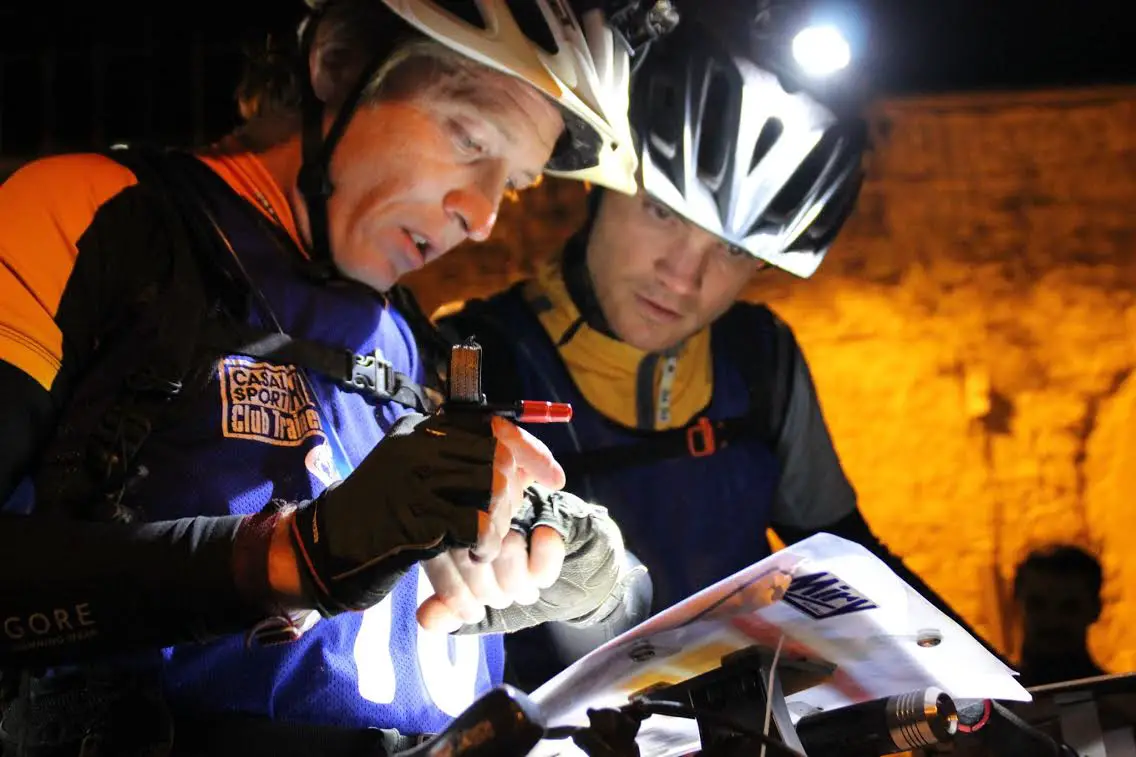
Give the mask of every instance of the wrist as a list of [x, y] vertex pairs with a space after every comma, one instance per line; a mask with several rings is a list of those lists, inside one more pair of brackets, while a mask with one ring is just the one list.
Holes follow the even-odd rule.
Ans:
[[267, 509], [261, 512], [245, 517], [237, 533], [234, 549], [234, 579], [238, 590], [250, 604], [273, 613], [284, 610], [307, 609], [300, 577], [300, 570], [290, 538], [290, 532], [294, 509]]
[[270, 537], [267, 558], [267, 575], [268, 587], [274, 599], [286, 607], [310, 609], [310, 602], [305, 601], [299, 563], [292, 543], [291, 532], [295, 510], [292, 509], [279, 514]]
[[238, 589], [261, 617], [246, 632], [246, 645], [260, 647], [290, 643], [299, 637], [320, 618], [305, 597], [300, 569], [292, 544], [290, 532], [295, 508], [282, 509], [268, 509], [258, 514], [246, 517], [237, 535], [234, 558], [235, 579]]

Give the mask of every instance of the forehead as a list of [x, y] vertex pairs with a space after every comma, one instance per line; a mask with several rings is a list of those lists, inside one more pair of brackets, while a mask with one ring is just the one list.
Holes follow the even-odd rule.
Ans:
[[517, 131], [532, 129], [541, 143], [552, 147], [563, 128], [563, 120], [557, 106], [530, 84], [479, 64], [473, 64], [442, 75], [431, 86], [427, 87], [423, 95], [438, 105], [471, 110], [491, 120], [511, 136], [516, 136]]
[[516, 110], [536, 106], [548, 112], [554, 111], [555, 107], [531, 86], [511, 76], [505, 75], [482, 66], [476, 66], [460, 76], [453, 76], [438, 89], [437, 95], [458, 103], [469, 105], [490, 114], [501, 115], [513, 115]]

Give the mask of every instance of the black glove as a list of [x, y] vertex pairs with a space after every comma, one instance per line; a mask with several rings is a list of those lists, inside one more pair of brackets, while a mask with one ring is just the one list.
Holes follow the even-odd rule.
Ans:
[[413, 565], [457, 546], [474, 546], [478, 536], [478, 511], [488, 511], [492, 491], [493, 465], [496, 442], [489, 423], [471, 424], [467, 418], [456, 424], [443, 415], [427, 417], [412, 415], [401, 418], [390, 434], [375, 447], [349, 477], [296, 510], [292, 536], [306, 595], [325, 618], [346, 611], [365, 609], [380, 602]]
[[512, 528], [527, 536], [538, 526], [549, 526], [558, 532], [565, 541], [566, 553], [561, 573], [554, 584], [541, 591], [538, 601], [530, 605], [514, 605], [500, 610], [486, 607], [486, 617], [478, 623], [464, 625], [455, 633], [464, 634], [509, 633], [550, 621], [563, 621], [581, 627], [603, 622], [622, 607], [635, 581], [647, 573], [642, 565], [633, 566], [626, 558], [621, 532], [604, 507], [588, 503], [571, 493], [534, 485], [525, 490], [525, 503], [513, 521]]

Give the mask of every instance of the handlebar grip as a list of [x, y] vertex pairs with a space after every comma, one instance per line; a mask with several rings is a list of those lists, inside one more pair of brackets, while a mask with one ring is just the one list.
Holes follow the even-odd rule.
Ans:
[[1032, 726], [997, 701], [988, 700], [959, 709], [960, 721], [963, 725], [962, 731], [978, 741], [993, 755], [1030, 755], [1034, 757], [1075, 757], [1075, 753], [1040, 730]]
[[484, 695], [470, 706], [441, 732], [422, 744], [412, 749], [396, 753], [395, 757], [525, 757], [543, 737], [544, 730], [539, 709], [524, 693], [509, 685], [503, 684]]

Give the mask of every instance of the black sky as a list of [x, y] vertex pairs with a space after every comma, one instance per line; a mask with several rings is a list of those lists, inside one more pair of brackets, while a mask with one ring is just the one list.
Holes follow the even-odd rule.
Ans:
[[[1082, 0], [1076, 3], [1047, 0], [839, 0], [858, 9], [869, 37], [868, 64], [878, 89], [889, 92], [906, 92], [1059, 86], [1117, 82], [1136, 82], [1136, 26], [1128, 16], [1136, 17], [1132, 4], [1123, 0]], [[149, 8], [159, 35], [171, 40], [193, 29], [203, 30], [219, 44], [254, 31], [259, 19], [278, 18], [283, 10], [302, 7], [299, 0], [200, 0], [196, 3], [144, 4], [125, 1], [90, 4], [89, 0], [60, 2], [4, 4], [0, 12], [0, 55], [13, 43], [25, 49], [47, 39], [49, 25], [71, 26], [62, 33], [71, 42], [100, 36], [127, 37], [139, 8]], [[692, 0], [693, 8], [700, 2], [750, 2], [754, 0]], [[829, 0], [808, 0], [820, 4]]]
[[[27, 154], [43, 149], [84, 147], [92, 140], [182, 139], [187, 134], [216, 136], [230, 127], [235, 115], [232, 94], [240, 64], [240, 41], [258, 37], [285, 13], [289, 25], [299, 16], [300, 0], [199, 0], [193, 3], [66, 2], [0, 3], [0, 154]], [[1136, 82], [1135, 26], [1123, 14], [1124, 0], [1084, 0], [1078, 3], [1014, 0], [838, 0], [852, 8], [864, 42], [861, 62], [872, 89], [883, 95], [1072, 87]], [[103, 75], [104, 101], [99, 115], [93, 115], [91, 49], [97, 41], [109, 47], [137, 47], [149, 39], [148, 51], [118, 59]], [[195, 36], [204, 42], [207, 54], [193, 68], [190, 41]], [[690, 2], [741, 2], [754, 0], [684, 0]], [[203, 91], [194, 90], [193, 82], [204, 83]], [[42, 53], [54, 48], [54, 59]]]
[[1136, 58], [1132, 20], [1120, 9], [1133, 6], [1122, 0], [1069, 2], [1009, 0], [860, 0], [873, 43], [869, 53], [872, 78], [879, 91], [899, 93], [1041, 88], [1136, 82]]

